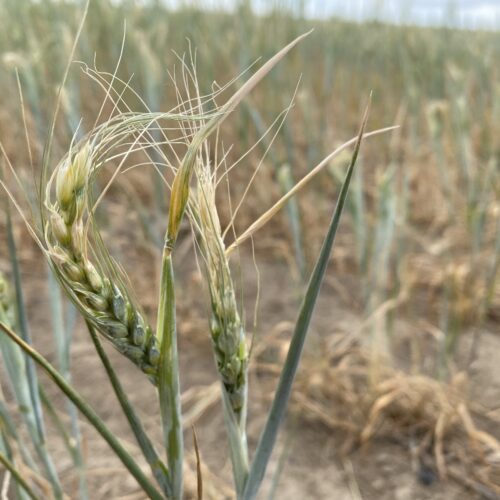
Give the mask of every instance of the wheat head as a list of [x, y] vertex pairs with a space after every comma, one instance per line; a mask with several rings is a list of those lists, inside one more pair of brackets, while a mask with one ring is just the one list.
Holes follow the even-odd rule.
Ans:
[[[105, 266], [96, 266], [92, 258], [92, 252], [88, 237], [89, 195], [89, 182], [95, 168], [93, 163], [97, 149], [90, 140], [79, 147], [76, 152], [71, 152], [56, 169], [47, 185], [45, 205], [50, 214], [45, 225], [45, 240], [49, 257], [56, 274], [67, 292], [86, 320], [111, 342], [115, 348], [135, 364], [155, 382], [156, 378], [159, 355], [156, 338], [122, 283], [114, 273], [107, 274]], [[55, 178], [55, 199], [52, 200], [52, 185]]]

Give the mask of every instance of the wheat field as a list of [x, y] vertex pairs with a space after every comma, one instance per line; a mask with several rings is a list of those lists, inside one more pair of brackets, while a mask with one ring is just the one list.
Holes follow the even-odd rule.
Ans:
[[238, 1], [233, 11], [204, 8], [202, 4], [120, 1], [3, 0], [0, 4], [0, 384], [0, 497], [11, 499], [303, 499], [491, 499], [500, 498], [500, 368], [500, 160], [500, 32], [311, 18], [277, 0], [264, 15], [253, 10], [250, 2]]

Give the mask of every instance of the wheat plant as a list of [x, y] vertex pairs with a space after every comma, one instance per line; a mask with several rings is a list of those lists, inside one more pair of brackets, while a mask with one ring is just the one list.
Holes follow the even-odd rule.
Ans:
[[[219, 375], [237, 498], [243, 500], [255, 499], [260, 487], [285, 413], [313, 311], [332, 248], [367, 121], [367, 110], [358, 135], [334, 151], [317, 165], [226, 247], [216, 201], [218, 165], [211, 165], [209, 139], [248, 94], [291, 49], [305, 38], [306, 34], [295, 39], [264, 64], [222, 105], [216, 106], [215, 94], [202, 98], [197, 87], [194, 95], [169, 112], [133, 112], [112, 85], [121, 82], [115, 74], [110, 78], [87, 68], [87, 73], [105, 89], [115, 111], [113, 116], [86, 134], [76, 134], [66, 155], [52, 168], [50, 138], [45, 152], [40, 184], [40, 229], [30, 228], [62, 289], [81, 314], [125, 416], [155, 479], [155, 484], [93, 409], [62, 374], [33, 347], [30, 339], [19, 335], [11, 319], [4, 284], [0, 285], [0, 310], [1, 346], [14, 352], [19, 365], [11, 370], [10, 379], [15, 383], [17, 374], [26, 372], [21, 363], [35, 362], [56, 384], [108, 443], [149, 498], [180, 500], [183, 496], [184, 449], [177, 337], [174, 260], [179, 232], [186, 215], [192, 226], [208, 294], [211, 313], [207, 319], [217, 371]], [[355, 146], [337, 204], [303, 299], [288, 353], [266, 422], [251, 461], [249, 457], [246, 432], [248, 385], [249, 344], [231, 270], [230, 254], [259, 229], [336, 156], [351, 145]], [[96, 213], [109, 186], [131, 158], [140, 154], [145, 155], [150, 164], [162, 164], [174, 180], [165, 184], [165, 197], [169, 196], [169, 209], [164, 240], [156, 329], [148, 324], [124, 271], [108, 252], [98, 226]], [[101, 338], [107, 341], [146, 375], [157, 390], [158, 408], [164, 439], [162, 445], [152, 442], [120, 382], [120, 378], [101, 344]], [[1, 457], [19, 486], [20, 497], [42, 498], [38, 484], [29, 484], [6, 453]], [[111, 180], [97, 197], [96, 177], [106, 166], [113, 169]], [[43, 455], [55, 497], [62, 498], [63, 494], [47, 455]], [[185, 150], [180, 158], [175, 152], [177, 146]], [[6, 183], [2, 181], [3, 188], [14, 199]], [[181, 133], [171, 139], [171, 130]], [[383, 129], [366, 135], [373, 135], [390, 129]], [[25, 387], [15, 392], [25, 394]], [[209, 102], [212, 110], [204, 110]]]

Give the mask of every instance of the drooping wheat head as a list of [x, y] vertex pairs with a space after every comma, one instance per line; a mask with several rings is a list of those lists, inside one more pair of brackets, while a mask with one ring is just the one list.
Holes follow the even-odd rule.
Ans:
[[[159, 355], [156, 338], [120, 278], [119, 273], [111, 258], [98, 246], [92, 245], [89, 236], [89, 227], [94, 222], [91, 208], [90, 183], [92, 176], [100, 165], [99, 146], [95, 138], [88, 139], [77, 148], [73, 148], [67, 156], [56, 168], [47, 185], [44, 203], [49, 215], [46, 220], [44, 234], [47, 252], [53, 267], [64, 288], [85, 319], [112, 343], [115, 348], [134, 363], [155, 382]], [[100, 239], [99, 234], [94, 234], [96, 239]], [[55, 190], [51, 187], [55, 179]]]

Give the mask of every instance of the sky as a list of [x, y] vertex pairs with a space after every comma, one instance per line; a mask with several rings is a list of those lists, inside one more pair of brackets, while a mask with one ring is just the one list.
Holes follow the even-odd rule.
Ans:
[[376, 17], [397, 22], [411, 22], [419, 24], [449, 24], [462, 27], [475, 28], [473, 27], [500, 28], [500, 0], [367, 0], [353, 0], [349, 1], [325, 0], [311, 0], [308, 6], [310, 10], [309, 15], [317, 17], [339, 14], [345, 17], [359, 19]]
[[[478, 28], [500, 30], [500, 0], [274, 0], [251, 0], [256, 10], [263, 13], [269, 6], [277, 3], [291, 7], [297, 7], [301, 4], [305, 4], [305, 11], [308, 17], [317, 18], [336, 16], [359, 21], [375, 18], [389, 22], [429, 25], [445, 25], [471, 29]], [[214, 7], [234, 8], [238, 0], [192, 0], [193, 3]], [[186, 3], [186, 0], [165, 0], [169, 3]]]

